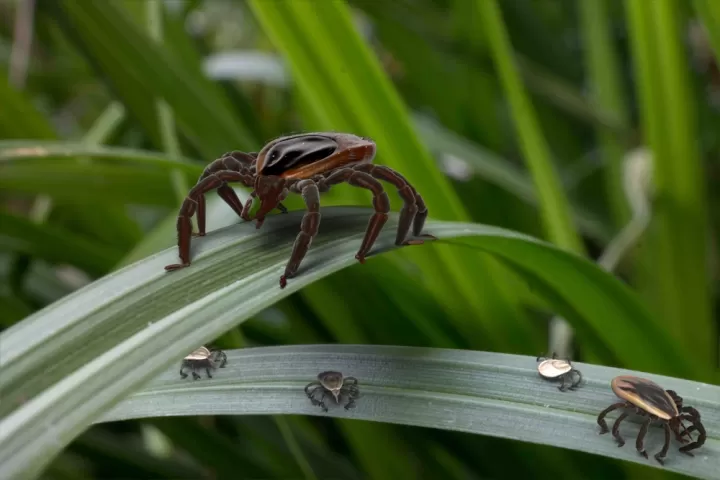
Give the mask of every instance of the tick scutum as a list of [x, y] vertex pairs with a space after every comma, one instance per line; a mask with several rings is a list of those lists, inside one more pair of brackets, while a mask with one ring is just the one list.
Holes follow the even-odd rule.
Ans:
[[338, 148], [337, 142], [330, 138], [318, 135], [306, 135], [302, 140], [302, 142], [298, 142], [296, 138], [292, 137], [282, 140], [272, 145], [264, 154], [264, 160], [260, 168], [259, 173], [263, 175], [272, 176], [279, 176], [288, 171], [325, 159], [336, 152]]

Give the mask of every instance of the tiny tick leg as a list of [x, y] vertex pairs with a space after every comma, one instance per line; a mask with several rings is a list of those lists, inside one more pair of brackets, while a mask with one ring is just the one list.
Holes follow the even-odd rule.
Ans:
[[317, 235], [321, 217], [319, 192], [317, 184], [311, 180], [303, 180], [292, 186], [293, 188], [301, 193], [307, 207], [307, 211], [303, 217], [301, 225], [301, 230], [297, 236], [293, 246], [292, 252], [284, 273], [280, 279], [280, 287], [285, 288], [288, 278], [292, 278], [296, 273], [302, 261], [306, 255], [312, 240]]
[[[639, 433], [636, 440], [636, 448], [639, 453], [646, 458], [648, 458], [648, 455], [644, 448], [644, 439], [647, 433], [650, 424], [652, 420], [651, 418], [648, 418], [642, 425]], [[665, 433], [669, 434], [669, 430]], [[663, 461], [657, 460], [661, 463]], [[668, 439], [669, 442], [669, 436]]]
[[696, 409], [689, 407], [684, 407], [683, 411], [688, 413], [683, 413], [682, 419], [692, 422], [692, 429], [698, 431], [698, 438], [693, 442], [678, 449], [683, 453], [690, 456], [695, 456], [688, 450], [692, 450], [698, 448], [704, 444], [707, 436], [706, 431], [700, 420], [700, 416]]
[[566, 390], [565, 382], [566, 378], [566, 375], [562, 375], [560, 378], [561, 380], [561, 385], [557, 387], [561, 392], [565, 392]]
[[609, 429], [605, 420], [604, 419], [605, 416], [612, 411], [627, 406], [625, 402], [620, 402], [609, 406], [598, 415], [597, 422], [601, 429], [600, 434], [608, 433]]
[[576, 382], [574, 382], [571, 388], [572, 389], [576, 389], [581, 383], [583, 378], [581, 372], [578, 370], [571, 371], [578, 375], [577, 376], [578, 378]]
[[671, 431], [669, 425], [664, 422], [663, 427], [665, 431], [665, 439], [663, 447], [660, 452], [659, 452], [653, 457], [662, 465], [664, 465], [663, 459], [666, 457], [670, 444], [670, 440], [671, 436], [670, 435]]
[[613, 425], [612, 432], [613, 437], [615, 438], [618, 443], [618, 447], [624, 446], [625, 442], [619, 432], [619, 428], [620, 424], [629, 414], [627, 412], [623, 412], [617, 419]]

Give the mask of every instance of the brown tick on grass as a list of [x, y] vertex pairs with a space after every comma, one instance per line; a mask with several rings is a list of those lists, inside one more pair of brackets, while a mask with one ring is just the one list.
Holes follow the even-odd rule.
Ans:
[[[229, 152], [213, 162], [204, 170], [197, 183], [189, 192], [180, 209], [177, 224], [180, 263], [166, 266], [167, 271], [179, 269], [190, 265], [190, 242], [192, 234], [191, 217], [197, 212], [198, 236], [205, 236], [206, 218], [205, 193], [215, 189], [220, 197], [245, 221], [252, 220], [249, 213], [255, 198], [259, 198], [261, 204], [255, 216], [256, 228], [260, 228], [267, 214], [276, 208], [285, 213], [287, 209], [281, 203], [290, 192], [301, 194], [307, 208], [289, 260], [280, 281], [281, 288], [286, 287], [287, 279], [294, 277], [316, 234], [320, 223], [320, 193], [328, 191], [334, 184], [345, 183], [372, 191], [375, 212], [369, 222], [364, 238], [355, 258], [362, 264], [388, 218], [391, 203], [379, 180], [387, 181], [396, 187], [405, 205], [401, 209], [395, 245], [422, 244], [422, 240], [407, 240], [412, 226], [412, 236], [434, 238], [430, 235], [421, 235], [428, 211], [422, 198], [401, 174], [385, 166], [372, 164], [377, 149], [373, 140], [346, 133], [308, 133], [277, 138], [266, 145], [257, 153]], [[244, 206], [230, 186], [230, 182], [238, 182], [253, 189]]]

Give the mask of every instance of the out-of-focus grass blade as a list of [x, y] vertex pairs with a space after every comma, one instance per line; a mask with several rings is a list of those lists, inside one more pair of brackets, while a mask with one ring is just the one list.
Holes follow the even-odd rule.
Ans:
[[[466, 162], [474, 174], [489, 182], [499, 186], [530, 204], [536, 206], [540, 203], [534, 185], [526, 172], [515, 166], [495, 153], [471, 142], [449, 130], [433, 120], [420, 114], [415, 114], [414, 121], [419, 133], [428, 146], [435, 152], [454, 156]], [[583, 232], [594, 239], [604, 243], [608, 242], [612, 236], [601, 220], [588, 211], [581, 205], [572, 205], [574, 221]]]
[[[323, 235], [317, 237], [298, 277], [292, 279], [285, 290], [278, 286], [302, 212], [270, 217], [260, 231], [248, 222], [210, 233], [201, 241], [195, 240], [192, 267], [168, 274], [162, 267], [177, 260], [174, 248], [130, 266], [85, 287], [6, 330], [0, 336], [2, 345], [0, 389], [6, 393], [0, 408], [0, 463], [8, 477], [27, 476], [39, 472], [54, 455], [109, 407], [156, 374], [180, 360], [189, 351], [213, 339], [272, 304], [315, 281], [345, 267], [361, 268], [353, 257], [361, 241], [371, 210], [356, 208], [329, 208], [323, 212]], [[474, 237], [473, 245], [502, 258], [540, 280], [554, 296], [548, 299], [560, 308], [576, 312], [567, 318], [602, 340], [620, 361], [650, 370], [692, 377], [706, 373], [691, 367], [670, 337], [654, 327], [653, 320], [624, 285], [589, 261], [522, 234], [484, 225], [430, 221], [427, 230], [439, 238]], [[380, 237], [376, 252], [391, 248], [398, 215], [393, 215]], [[622, 337], [607, 329], [608, 318], [625, 325]], [[407, 248], [432, 249], [433, 245]]]
[[74, 265], [94, 275], [100, 275], [108, 271], [121, 256], [123, 252], [102, 246], [85, 238], [47, 224], [37, 224], [25, 218], [0, 211], [0, 249], [19, 252], [49, 261]]
[[[462, 431], [507, 438], [583, 451], [706, 479], [717, 478], [713, 459], [720, 454], [720, 387], [669, 377], [580, 363], [574, 364], [584, 375], [584, 382], [576, 392], [559, 392], [556, 386], [538, 376], [534, 357], [471, 351], [368, 345], [303, 345], [256, 348], [228, 351], [228, 367], [216, 373], [211, 381], [190, 382], [179, 378], [176, 369], [168, 369], [102, 417], [103, 421], [148, 417], [204, 414], [209, 415], [245, 415], [296, 414], [368, 420]], [[619, 449], [610, 434], [598, 435], [597, 414], [618, 399], [610, 388], [610, 379], [621, 374], [649, 378], [683, 396], [685, 403], [699, 409], [709, 437], [693, 458], [682, 454], [673, 445], [663, 467], [653, 459], [640, 456], [630, 443]], [[351, 412], [332, 404], [327, 414], [310, 404], [302, 389], [318, 372], [330, 368], [358, 378], [361, 396]], [[621, 427], [625, 438], [634, 438], [639, 428], [638, 423], [629, 420]], [[661, 447], [652, 440], [651, 455]], [[647, 438], [662, 434], [654, 427]], [[610, 414], [608, 421], [613, 421], [617, 414]]]
[[162, 145], [157, 125], [154, 98], [163, 98], [173, 110], [179, 130], [200, 154], [209, 159], [215, 158], [224, 152], [238, 148], [249, 149], [258, 147], [257, 142], [233, 114], [215, 85], [200, 75], [188, 75], [185, 69], [190, 67], [179, 61], [171, 50], [163, 48], [152, 42], [146, 33], [114, 2], [93, 3], [78, 3], [72, 0], [41, 1], [42, 9], [63, 26], [63, 31], [88, 58], [93, 66], [102, 76], [129, 111], [153, 137], [158, 147]]
[[489, 47], [509, 102], [526, 162], [530, 171], [541, 202], [541, 214], [548, 238], [561, 247], [581, 254], [585, 249], [572, 224], [568, 204], [562, 189], [561, 183], [555, 171], [549, 148], [536, 117], [533, 107], [521, 82], [515, 63], [514, 55], [499, 5], [496, 0], [480, 0], [478, 14], [488, 35]]
[[[620, 59], [611, 35], [611, 21], [607, 2], [603, 0], [590, 0], [578, 4], [584, 40], [587, 46], [586, 63], [592, 98], [598, 104], [609, 110], [616, 116], [618, 125], [625, 131], [629, 130], [630, 122], [621, 80]], [[596, 133], [603, 157], [606, 197], [612, 211], [616, 227], [623, 227], [631, 217], [622, 185], [622, 165], [625, 148], [617, 133], [606, 126], [598, 125]]]
[[109, 146], [91, 145], [76, 142], [56, 141], [14, 140], [10, 141], [0, 141], [0, 162], [6, 162], [25, 159], [71, 159], [79, 157], [96, 158], [121, 163], [136, 163], [140, 165], [171, 170], [176, 168], [193, 175], [200, 175], [204, 166], [189, 163], [190, 159], [182, 158], [177, 158], [161, 153], [143, 150]]
[[636, 71], [642, 124], [646, 142], [652, 150], [654, 169], [654, 188], [653, 220], [648, 230], [647, 247], [641, 278], [641, 286], [646, 292], [662, 328], [674, 336], [694, 362], [704, 365], [716, 365], [717, 325], [712, 317], [708, 270], [708, 237], [705, 182], [695, 117], [696, 106], [693, 102], [680, 21], [683, 17], [680, 2], [666, 1], [649, 3], [632, 0], [626, 3], [634, 66]]
[[693, 0], [693, 5], [699, 19], [704, 26], [711, 43], [713, 52], [716, 58], [716, 61], [720, 62], [720, 4], [712, 0]]
[[[303, 2], [275, 2], [251, 1], [250, 5], [267, 33], [279, 49], [285, 53], [297, 83], [318, 118], [327, 129], [341, 129], [372, 137], [378, 144], [378, 162], [398, 169], [422, 194], [434, 218], [467, 219], [467, 214], [457, 195], [413, 130], [411, 121], [401, 100], [354, 26], [350, 12], [345, 2], [330, 2], [322, 4]], [[497, 339], [504, 338], [512, 344], [513, 338], [507, 335], [504, 325], [525, 325], [527, 320], [512, 296], [506, 272], [490, 258], [480, 255], [460, 256], [445, 247], [437, 247], [434, 251], [413, 259], [422, 271], [423, 283], [449, 310], [457, 326], [469, 335], [485, 335]], [[479, 330], [479, 322], [483, 323], [484, 331]], [[470, 316], [479, 320], [467, 321]]]
[[[160, 205], [175, 207], [177, 203], [169, 177], [170, 173], [175, 170], [179, 171], [190, 181], [195, 181], [202, 171], [203, 167], [159, 153], [115, 147], [95, 146], [72, 142], [19, 140], [15, 141], [0, 141], [0, 186], [3, 190], [30, 193], [41, 193], [72, 203]], [[92, 159], [92, 163], [79, 163], [78, 158]]]
[[[7, 192], [30, 193], [43, 193], [64, 202], [79, 205], [91, 203], [100, 204], [123, 204], [176, 206], [174, 191], [166, 171], [139, 168], [125, 165], [86, 165], [63, 162], [32, 161], [16, 165], [0, 167], [0, 189]], [[38, 176], [38, 171], [42, 171], [43, 175]], [[189, 180], [195, 176], [185, 176]]]
[[40, 138], [53, 138], [55, 134], [52, 127], [37, 109], [33, 107], [31, 100], [27, 95], [11, 87], [8, 81], [8, 74], [4, 69], [0, 69], [0, 102], [2, 106], [0, 110], [0, 133], [3, 139], [20, 138], [25, 138], [29, 136], [36, 136]]

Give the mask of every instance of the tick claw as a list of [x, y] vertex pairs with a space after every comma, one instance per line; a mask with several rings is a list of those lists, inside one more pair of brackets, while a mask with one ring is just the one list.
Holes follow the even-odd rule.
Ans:
[[165, 266], [164, 269], [167, 271], [172, 271], [184, 268], [190, 265], [189, 263], [187, 264], [174, 264]]
[[356, 254], [355, 258], [360, 262], [358, 263], [364, 264], [365, 262], [365, 257], [364, 255]]
[[280, 278], [280, 288], [283, 289], [286, 287], [287, 283], [287, 277], [284, 275], [283, 274]]

